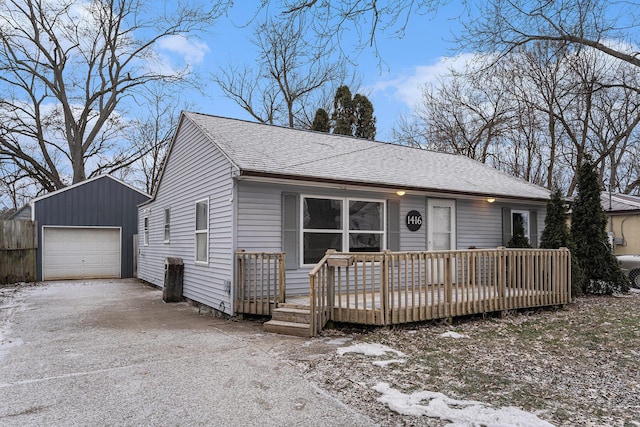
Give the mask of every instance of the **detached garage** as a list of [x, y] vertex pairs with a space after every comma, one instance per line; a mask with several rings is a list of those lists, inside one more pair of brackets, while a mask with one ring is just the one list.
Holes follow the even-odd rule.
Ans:
[[109, 175], [103, 175], [37, 198], [18, 212], [14, 219], [30, 219], [36, 221], [38, 229], [37, 280], [77, 279], [94, 278], [126, 278], [134, 276], [134, 236], [137, 232], [137, 206], [148, 200], [150, 196]]

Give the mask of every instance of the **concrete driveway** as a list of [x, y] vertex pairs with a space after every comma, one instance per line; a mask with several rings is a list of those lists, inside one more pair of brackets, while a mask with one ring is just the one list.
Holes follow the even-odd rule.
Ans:
[[164, 304], [161, 291], [146, 286], [135, 280], [88, 281], [47, 282], [36, 286], [0, 289], [0, 425], [5, 426], [258, 426], [353, 426], [374, 424], [370, 419], [350, 409], [303, 378], [297, 367], [279, 355], [281, 349], [307, 346], [308, 339], [263, 334], [259, 324], [251, 322], [235, 322], [198, 313], [198, 309], [185, 303]]

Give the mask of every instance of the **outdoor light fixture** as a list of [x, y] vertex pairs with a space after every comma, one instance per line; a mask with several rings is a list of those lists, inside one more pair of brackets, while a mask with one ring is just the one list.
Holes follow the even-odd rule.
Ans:
[[407, 192], [403, 190], [400, 190], [396, 191], [396, 194], [399, 196], [404, 196], [406, 193]]
[[494, 203], [496, 199], [492, 197], [490, 197], [486, 199], [488, 203]]

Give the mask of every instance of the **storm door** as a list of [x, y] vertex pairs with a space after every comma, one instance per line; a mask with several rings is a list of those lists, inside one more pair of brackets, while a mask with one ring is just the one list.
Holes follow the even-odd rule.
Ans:
[[456, 250], [456, 223], [455, 200], [428, 199], [427, 229], [428, 237], [428, 251]]

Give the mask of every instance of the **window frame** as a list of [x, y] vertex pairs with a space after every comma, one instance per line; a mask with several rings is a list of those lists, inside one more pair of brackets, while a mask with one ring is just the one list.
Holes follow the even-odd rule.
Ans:
[[526, 218], [526, 227], [524, 227], [525, 235], [529, 242], [531, 242], [531, 228], [530, 211], [521, 209], [511, 209], [510, 215], [511, 215], [511, 225], [510, 234], [512, 238], [514, 234], [514, 225], [515, 223], [514, 218], [514, 214], [518, 214], [525, 218]]
[[[299, 247], [300, 259], [299, 264], [301, 268], [307, 268], [316, 264], [316, 263], [309, 264], [304, 262], [305, 259], [304, 240], [305, 233], [316, 233], [337, 234], [341, 234], [342, 246], [341, 252], [349, 252], [350, 246], [350, 238], [351, 234], [375, 234], [380, 235], [380, 251], [385, 251], [387, 244], [386, 237], [388, 232], [387, 215], [387, 200], [362, 197], [347, 197], [329, 196], [310, 194], [301, 194], [299, 204]], [[319, 199], [340, 201], [341, 205], [341, 228], [331, 229], [308, 229], [304, 227], [304, 207], [306, 199]], [[381, 207], [381, 230], [359, 230], [350, 228], [350, 202], [359, 202], [378, 203]]]
[[149, 215], [145, 215], [143, 218], [143, 246], [149, 246], [149, 219]]
[[[208, 265], [209, 259], [209, 236], [210, 214], [209, 197], [201, 199], [195, 201], [194, 224], [194, 263], [198, 265]], [[206, 229], [198, 229], [198, 206], [201, 204], [205, 204], [206, 208]], [[205, 256], [204, 260], [198, 258], [198, 236], [205, 234]]]
[[170, 243], [170, 222], [171, 212], [170, 208], [165, 208], [164, 211], [164, 243]]

